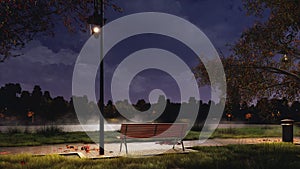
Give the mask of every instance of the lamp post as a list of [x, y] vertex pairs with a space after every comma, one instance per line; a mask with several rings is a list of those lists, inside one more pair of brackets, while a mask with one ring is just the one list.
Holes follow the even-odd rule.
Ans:
[[[104, 31], [101, 31], [100, 46], [100, 98], [99, 96], [100, 102], [100, 112], [103, 113], [104, 111], [104, 64], [103, 57], [104, 59], [103, 52], [103, 45], [104, 39], [103, 35]], [[100, 114], [99, 131], [100, 129], [99, 144], [99, 155], [104, 155], [104, 118], [102, 114]], [[103, 26], [105, 21], [104, 18], [104, 7], [103, 0], [100, 1], [101, 12], [100, 17], [101, 15], [101, 26]]]
[[[99, 96], [100, 102], [100, 113], [103, 113], [104, 109], [104, 67], [103, 62], [104, 64], [103, 57], [103, 44], [104, 40], [103, 33], [105, 31], [101, 31], [100, 46], [100, 98]], [[99, 131], [100, 129], [99, 146], [99, 155], [104, 155], [104, 119], [103, 115], [100, 114]], [[104, 24], [104, 9], [103, 0], [100, 0], [100, 5], [101, 9], [100, 12], [101, 24], [101, 28]]]
[[[93, 34], [97, 36], [100, 32], [101, 33], [100, 40], [100, 90], [99, 103], [100, 113], [103, 113], [104, 109], [104, 75], [103, 48], [104, 37], [103, 36], [103, 27], [105, 23], [104, 14], [104, 5], [103, 0], [100, 0], [100, 4], [98, 4], [98, 0], [94, 0], [94, 13], [88, 19], [88, 23], [90, 24], [90, 28], [91, 34]], [[99, 130], [100, 134], [99, 139], [99, 155], [104, 155], [104, 119], [103, 115], [100, 114], [99, 123]], [[99, 5], [100, 7], [100, 12], [99, 9]]]

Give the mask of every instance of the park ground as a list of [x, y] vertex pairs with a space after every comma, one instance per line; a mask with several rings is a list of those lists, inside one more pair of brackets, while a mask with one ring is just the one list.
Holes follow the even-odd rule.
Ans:
[[[148, 168], [228, 168], [300, 168], [300, 145], [299, 129], [295, 127], [294, 134], [294, 144], [288, 143], [282, 143], [280, 126], [267, 127], [243, 128], [237, 128], [217, 129], [215, 133], [208, 140], [203, 143], [196, 139], [200, 133], [194, 131], [189, 133], [183, 142], [187, 150], [183, 152], [180, 145], [175, 146], [175, 150], [167, 141], [152, 141], [142, 140], [142, 142], [134, 140], [128, 144], [128, 154], [125, 153], [125, 148], [119, 153], [120, 141], [109, 138], [105, 145], [105, 156], [99, 156], [99, 150], [98, 145], [91, 142], [80, 132], [70, 133], [59, 132], [52, 135], [43, 135], [43, 133], [21, 133], [16, 131], [9, 133], [1, 133], [0, 162], [0, 168], [40, 168], [36, 166], [45, 166], [42, 168], [121, 168]], [[15, 140], [19, 136], [18, 142], [9, 144], [9, 141]], [[89, 145], [89, 151], [81, 149]], [[45, 138], [48, 138], [48, 142], [42, 142]], [[58, 141], [65, 135], [65, 140]], [[80, 136], [78, 140], [72, 140], [71, 138], [76, 138]], [[267, 157], [269, 161], [263, 162]], [[25, 143], [23, 145], [16, 143]], [[31, 137], [24, 137], [29, 135]]]

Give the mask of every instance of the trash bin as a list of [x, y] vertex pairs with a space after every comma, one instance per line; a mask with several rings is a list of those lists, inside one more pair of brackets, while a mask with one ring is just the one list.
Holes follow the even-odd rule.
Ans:
[[282, 141], [285, 142], [293, 142], [293, 126], [294, 120], [290, 119], [283, 119], [285, 120], [281, 120], [282, 130]]

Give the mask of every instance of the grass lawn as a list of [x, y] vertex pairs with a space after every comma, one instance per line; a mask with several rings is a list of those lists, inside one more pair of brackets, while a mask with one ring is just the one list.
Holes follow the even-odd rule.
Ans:
[[[256, 127], [235, 128], [228, 128], [216, 129], [215, 131], [210, 138], [251, 138], [270, 137], [281, 137], [282, 135], [282, 130], [281, 126], [276, 126]], [[185, 140], [192, 140], [199, 139], [199, 132], [195, 131], [190, 131], [186, 137], [185, 136]], [[294, 136], [300, 136], [300, 130], [299, 128], [294, 126]]]
[[[17, 131], [11, 131], [7, 133], [0, 133], [0, 147], [9, 146], [22, 146], [39, 145], [48, 144], [71, 143], [94, 143], [84, 132], [62, 132], [54, 128], [52, 129], [34, 133], [21, 132]], [[261, 127], [241, 128], [237, 128], [217, 129], [210, 138], [240, 138], [275, 137], [281, 137], [281, 126], [273, 126], [271, 127]], [[116, 137], [119, 135], [115, 132], [106, 132], [105, 137], [105, 142], [107, 143], [116, 142], [120, 142]], [[190, 131], [184, 140], [195, 140], [199, 139], [199, 132], [195, 131]], [[294, 136], [300, 136], [299, 128], [294, 127]], [[94, 138], [97, 138], [98, 132], [89, 132], [89, 134], [97, 136]]]
[[[59, 132], [55, 133], [48, 134], [38, 133], [0, 133], [0, 147], [9, 146], [32, 146], [50, 144], [74, 143], [94, 143], [88, 136], [85, 132]], [[114, 132], [106, 132], [105, 137], [105, 142], [109, 143], [112, 142], [118, 142], [120, 141], [116, 138], [118, 134]], [[96, 137], [100, 134], [97, 132], [89, 132], [90, 135], [95, 135], [92, 137]]]
[[19, 169], [23, 168], [30, 169], [41, 168], [45, 169], [49, 168], [54, 169], [76, 169], [74, 168], [86, 169], [135, 169], [197, 169], [201, 168], [208, 169], [285, 169], [283, 168], [292, 169], [300, 168], [300, 147], [292, 144], [286, 144], [278, 143], [276, 144], [241, 145], [233, 145], [221, 147], [194, 147], [198, 152], [186, 154], [173, 154], [149, 157], [141, 158], [127, 158], [125, 157], [113, 159], [100, 159], [96, 160], [86, 159], [69, 158], [56, 155], [50, 155], [41, 157], [21, 154], [19, 155], [0, 155], [0, 168], [15, 169]]

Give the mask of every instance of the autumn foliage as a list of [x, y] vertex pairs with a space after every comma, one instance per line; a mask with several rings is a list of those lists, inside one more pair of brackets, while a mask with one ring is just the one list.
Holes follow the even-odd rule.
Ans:
[[[244, 0], [244, 6], [247, 14], [256, 16], [257, 20], [254, 25], [243, 32], [239, 40], [232, 45], [232, 56], [222, 56], [223, 65], [225, 70], [228, 90], [228, 97], [227, 101], [232, 102], [238, 102], [242, 100], [250, 102], [257, 99], [267, 97], [282, 98], [286, 98], [291, 101], [300, 99], [300, 11], [300, 0]], [[208, 76], [201, 62], [194, 70], [201, 84], [209, 84]]]

